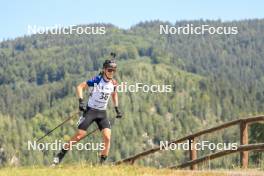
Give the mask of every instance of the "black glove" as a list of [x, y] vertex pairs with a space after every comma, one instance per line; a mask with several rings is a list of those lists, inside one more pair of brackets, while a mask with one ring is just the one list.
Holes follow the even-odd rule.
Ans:
[[117, 112], [116, 118], [122, 118], [122, 114], [119, 109], [120, 108], [116, 107], [115, 108], [116, 114]]
[[82, 98], [79, 98], [79, 110], [83, 112], [87, 111], [86, 110], [86, 104]]

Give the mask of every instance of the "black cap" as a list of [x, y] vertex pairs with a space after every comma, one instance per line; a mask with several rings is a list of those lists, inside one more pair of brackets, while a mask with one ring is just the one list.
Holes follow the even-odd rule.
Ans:
[[104, 65], [103, 63], [103, 68], [116, 68], [117, 66], [117, 65], [114, 60], [105, 60]]
[[104, 61], [103, 66], [103, 68], [116, 68], [117, 66], [117, 65], [114, 59], [116, 56], [116, 54], [112, 52], [110, 54], [112, 58], [113, 59], [108, 59]]

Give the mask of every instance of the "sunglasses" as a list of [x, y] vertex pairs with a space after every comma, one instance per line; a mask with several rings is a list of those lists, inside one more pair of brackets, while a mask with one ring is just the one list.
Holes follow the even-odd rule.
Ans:
[[108, 73], [109, 72], [116, 72], [116, 69], [106, 69]]

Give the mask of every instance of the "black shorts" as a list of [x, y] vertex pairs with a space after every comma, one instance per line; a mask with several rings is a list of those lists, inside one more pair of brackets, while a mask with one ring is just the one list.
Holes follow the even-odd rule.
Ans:
[[92, 108], [88, 108], [88, 109], [79, 120], [77, 124], [78, 125], [78, 129], [87, 130], [88, 127], [95, 121], [100, 130], [107, 128], [111, 129], [110, 121], [107, 119], [106, 110], [97, 110]]

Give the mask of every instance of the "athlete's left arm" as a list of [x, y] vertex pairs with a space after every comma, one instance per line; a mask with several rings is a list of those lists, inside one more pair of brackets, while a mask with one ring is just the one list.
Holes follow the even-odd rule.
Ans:
[[118, 96], [117, 92], [113, 92], [112, 94], [112, 98], [114, 106], [114, 107], [118, 107]]
[[113, 80], [114, 88], [114, 90], [112, 94], [112, 98], [114, 106], [114, 107], [118, 107], [118, 99], [117, 88], [117, 84], [116, 80]]
[[114, 85], [114, 92], [112, 94], [112, 98], [116, 113], [117, 113], [116, 118], [122, 118], [123, 115], [122, 114], [120, 110], [119, 111], [118, 102], [118, 98], [117, 87], [117, 83], [115, 80]]

